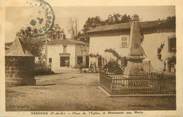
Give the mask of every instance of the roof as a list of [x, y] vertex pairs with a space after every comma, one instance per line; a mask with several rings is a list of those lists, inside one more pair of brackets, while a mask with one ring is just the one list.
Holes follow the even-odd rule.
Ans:
[[[132, 23], [119, 23], [121, 24], [116, 24], [106, 25], [98, 26], [94, 28], [89, 29], [87, 32], [87, 33], [102, 32], [106, 31], [121, 30], [129, 30], [130, 28], [130, 24]], [[159, 27], [164, 23], [166, 22], [164, 20], [160, 20], [158, 21], [152, 21], [140, 22], [142, 29], [146, 29], [151, 28]]]
[[12, 45], [13, 44], [13, 40], [12, 42], [6, 42], [5, 45], [8, 46]]
[[69, 44], [76, 45], [86, 45], [84, 42], [76, 40], [70, 39], [64, 39], [60, 40], [56, 40], [50, 41], [49, 40], [48, 45], [58, 45], [62, 44], [65, 45]]
[[6, 50], [6, 56], [34, 56], [32, 54], [25, 49], [23, 48], [22, 43], [19, 38], [16, 38], [12, 44], [9, 48], [10, 49]]

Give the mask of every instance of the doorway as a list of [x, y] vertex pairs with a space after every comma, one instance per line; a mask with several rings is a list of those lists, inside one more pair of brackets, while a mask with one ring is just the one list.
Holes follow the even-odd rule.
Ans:
[[88, 69], [89, 65], [89, 56], [86, 56], [86, 66]]

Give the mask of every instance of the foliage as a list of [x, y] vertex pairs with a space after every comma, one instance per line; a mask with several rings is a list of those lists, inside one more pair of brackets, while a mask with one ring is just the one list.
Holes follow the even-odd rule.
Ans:
[[140, 19], [139, 15], [135, 14], [134, 14], [132, 19], [138, 21], [140, 21]]
[[56, 24], [48, 31], [47, 35], [49, 39], [54, 40], [59, 39], [63, 39], [61, 38], [65, 39], [65, 35], [64, 32], [58, 24]]
[[49, 67], [42, 63], [37, 63], [36, 65], [35, 63], [34, 71], [35, 75], [42, 75], [53, 74], [54, 73]]
[[119, 64], [115, 61], [109, 61], [104, 67], [105, 70], [107, 70], [107, 72], [117, 74], [122, 74], [123, 72], [123, 70], [121, 69]]
[[[29, 51], [35, 56], [40, 56], [41, 54], [42, 48], [44, 43], [42, 38], [46, 38], [43, 36], [33, 36], [33, 33], [36, 33], [36, 30], [34, 30], [30, 27], [26, 27], [28, 28], [22, 29], [18, 32], [17, 32], [16, 36], [20, 39], [22, 43], [24, 48]], [[65, 35], [63, 31], [58, 24], [56, 24], [51, 28], [53, 29], [50, 29], [46, 35], [46, 36], [52, 40], [57, 39], [61, 39], [61, 34], [63, 34], [63, 38], [65, 38]]]
[[[86, 33], [90, 28], [92, 28], [103, 25], [108, 25], [112, 24], [125, 23], [129, 22], [133, 19], [132, 18], [131, 16], [126, 14], [122, 15], [118, 13], [114, 13], [113, 15], [108, 15], [108, 18], [103, 20], [98, 16], [92, 17], [88, 17], [88, 18], [85, 23], [83, 27], [83, 33], [79, 32], [78, 35], [79, 40], [83, 41], [84, 42], [89, 43], [89, 38]], [[139, 16], [137, 15], [135, 16], [139, 18]]]
[[38, 39], [41, 37], [34, 37], [33, 38], [32, 33], [34, 33], [34, 30], [31, 29], [31, 27], [26, 27], [28, 28], [22, 29], [18, 32], [17, 33], [16, 35], [18, 39], [19, 38], [21, 40], [23, 48], [29, 51], [35, 56], [39, 56], [41, 55], [42, 47], [43, 43], [42, 40]]
[[85, 33], [78, 32], [77, 39], [79, 39], [79, 40], [84, 42], [88, 44], [89, 44], [89, 36]]
[[74, 18], [70, 18], [70, 23], [69, 21], [70, 27], [69, 25], [69, 30], [68, 30], [71, 35], [72, 40], [73, 39], [77, 39], [78, 33], [78, 20]]
[[165, 21], [158, 26], [161, 28], [170, 28], [173, 29], [171, 28], [175, 29], [176, 19], [176, 17], [174, 16], [170, 16], [168, 17], [164, 20]]
[[[86, 32], [90, 29], [94, 27], [100, 26], [103, 25], [117, 24], [120, 23], [127, 23], [131, 21], [133, 18], [133, 20], [137, 20], [140, 21], [140, 19], [139, 15], [135, 14], [132, 16], [126, 14], [122, 15], [118, 13], [116, 13], [112, 15], [108, 15], [108, 18], [104, 20], [100, 20], [102, 19], [98, 16], [93, 17], [89, 17], [86, 21], [83, 27], [83, 31]], [[175, 28], [175, 22], [176, 20], [175, 16], [170, 16], [163, 20], [164, 22], [159, 25], [160, 28]]]
[[[89, 17], [86, 21], [84, 25], [84, 27], [83, 31], [85, 32], [89, 29], [93, 27], [99, 26], [102, 25], [107, 25], [121, 23], [126, 23], [131, 21], [132, 19], [132, 17], [131, 16], [126, 14], [122, 15], [118, 13], [116, 13], [112, 15], [108, 15], [108, 18], [104, 20], [100, 20], [102, 19], [98, 16], [93, 17]], [[136, 16], [140, 17], [137, 15], [136, 15]]]
[[163, 42], [157, 50], [157, 55], [159, 60], [162, 61], [162, 57], [161, 53], [163, 48], [164, 48], [164, 44]]
[[167, 58], [169, 64], [172, 64], [170, 63], [175, 64], [176, 64], [176, 56], [172, 56]]
[[109, 15], [107, 20], [104, 21], [108, 23], [105, 24], [111, 24], [122, 23], [126, 23], [130, 21], [131, 21], [132, 17], [131, 19], [131, 16], [126, 14], [122, 15], [118, 13], [111, 15]]
[[121, 56], [114, 50], [110, 48], [111, 49], [106, 49], [105, 52], [108, 52], [113, 54], [113, 57], [114, 55], [117, 59], [121, 59]]
[[99, 16], [95, 16], [97, 17], [89, 17], [86, 21], [84, 25], [84, 27], [83, 31], [86, 32], [90, 27], [94, 27], [98, 25], [102, 24], [102, 22]]

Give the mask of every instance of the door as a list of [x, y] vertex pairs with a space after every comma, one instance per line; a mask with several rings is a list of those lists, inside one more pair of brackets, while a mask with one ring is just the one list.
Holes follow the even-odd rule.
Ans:
[[89, 56], [86, 56], [86, 66], [88, 69], [89, 65]]
[[98, 67], [101, 67], [102, 65], [102, 57], [100, 55], [98, 58]]
[[83, 57], [81, 56], [77, 56], [77, 64], [79, 65], [83, 64]]

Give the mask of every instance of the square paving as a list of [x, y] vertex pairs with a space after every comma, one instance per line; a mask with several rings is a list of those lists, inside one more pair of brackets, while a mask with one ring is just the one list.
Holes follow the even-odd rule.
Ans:
[[79, 111], [88, 110], [99, 111], [103, 110], [104, 111], [114, 110], [118, 111], [123, 110], [176, 110], [176, 100], [175, 96], [151, 97], [110, 97], [103, 92], [99, 87], [99, 75], [96, 73], [63, 73], [59, 74], [40, 76], [36, 77], [37, 86], [20, 86], [8, 88], [6, 90], [6, 110], [9, 111], [31, 111], [29, 110], [38, 111]]

